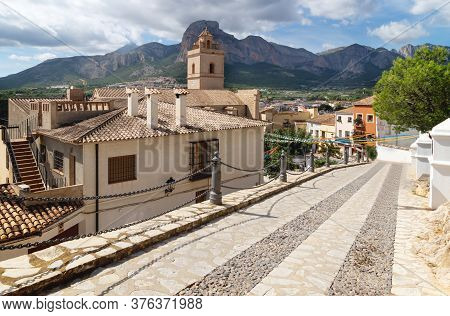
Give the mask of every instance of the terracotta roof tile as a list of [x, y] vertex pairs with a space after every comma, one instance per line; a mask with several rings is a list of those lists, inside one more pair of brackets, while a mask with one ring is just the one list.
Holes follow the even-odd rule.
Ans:
[[139, 102], [139, 111], [137, 117], [128, 116], [125, 109], [116, 110], [96, 117], [71, 126], [50, 130], [39, 130], [38, 133], [63, 140], [64, 141], [78, 143], [100, 142], [155, 137], [179, 134], [185, 134], [199, 132], [266, 126], [267, 122], [197, 109], [190, 107], [186, 108], [187, 125], [183, 127], [176, 126], [175, 117], [175, 105], [160, 102], [158, 106], [158, 129], [152, 129], [148, 128], [146, 118], [146, 103], [144, 99]]
[[[65, 202], [51, 203], [40, 205], [26, 206], [20, 202], [13, 200], [0, 194], [0, 243], [27, 237], [33, 235], [37, 235], [45, 228], [55, 223], [67, 215], [72, 213], [77, 210], [82, 206], [82, 202]], [[9, 184], [0, 184], [0, 191], [5, 194], [15, 195], [14, 191]]]
[[354, 113], [354, 107], [352, 106], [353, 107], [346, 108], [335, 112], [335, 114], [346, 114], [353, 115]]
[[327, 125], [335, 125], [335, 114], [322, 114], [324, 115], [320, 115], [315, 118], [308, 120], [308, 122], [316, 124]]
[[[227, 90], [186, 90], [190, 93], [186, 97], [186, 102], [187, 106], [195, 107], [212, 106], [229, 106], [246, 105], [234, 92]], [[96, 88], [93, 94], [94, 99], [103, 100], [122, 99], [126, 99], [127, 97], [125, 88]], [[175, 95], [173, 89], [162, 89], [159, 97], [161, 102], [175, 104]], [[144, 89], [139, 89], [139, 97], [144, 98]]]
[[370, 97], [365, 98], [354, 102], [353, 105], [366, 106], [372, 106], [374, 101], [374, 96], [370, 96]]

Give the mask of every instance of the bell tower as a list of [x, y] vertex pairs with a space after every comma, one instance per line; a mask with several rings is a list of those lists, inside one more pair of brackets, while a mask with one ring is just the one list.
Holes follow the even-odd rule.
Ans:
[[215, 42], [211, 33], [210, 33], [206, 27], [199, 35], [197, 40], [187, 54], [187, 75], [188, 89], [224, 89], [224, 51], [219, 49], [219, 45]]

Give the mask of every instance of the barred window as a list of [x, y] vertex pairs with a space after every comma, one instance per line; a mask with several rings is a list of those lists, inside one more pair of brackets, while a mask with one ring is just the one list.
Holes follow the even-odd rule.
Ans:
[[63, 172], [64, 166], [64, 157], [63, 153], [62, 153], [58, 151], [54, 151], [54, 169], [58, 170], [62, 172]]
[[112, 157], [108, 158], [108, 183], [110, 184], [123, 182], [135, 180], [137, 179], [136, 172], [136, 155], [129, 155], [125, 156]]
[[[190, 153], [190, 165], [191, 173], [194, 173], [206, 167], [210, 162], [213, 157], [214, 152], [219, 151], [219, 142], [216, 138], [212, 140], [196, 142], [191, 142]], [[191, 180], [196, 180], [211, 177], [211, 172], [210, 167], [204, 171], [191, 177]]]

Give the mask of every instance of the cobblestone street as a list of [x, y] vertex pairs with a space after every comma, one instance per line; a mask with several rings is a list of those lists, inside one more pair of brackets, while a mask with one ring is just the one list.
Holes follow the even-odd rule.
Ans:
[[[54, 289], [48, 294], [57, 295], [321, 295], [389, 295], [393, 287], [394, 254], [399, 252], [395, 239], [398, 200], [405, 200], [405, 189], [406, 165], [377, 162], [372, 164], [337, 170], [290, 189], [240, 211], [212, 222], [192, 232], [174, 238], [120, 261], [95, 270], [84, 277]], [[426, 289], [441, 293], [430, 281], [418, 276]], [[394, 272], [400, 271], [401, 266], [394, 266]]]

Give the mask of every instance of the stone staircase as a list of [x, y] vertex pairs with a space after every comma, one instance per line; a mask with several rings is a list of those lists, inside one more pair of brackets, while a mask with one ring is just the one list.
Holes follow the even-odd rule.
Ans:
[[30, 191], [33, 192], [41, 191], [45, 190], [45, 186], [43, 181], [36, 161], [28, 141], [21, 139], [11, 141], [11, 146], [15, 156], [19, 173], [21, 179], [21, 183], [28, 185], [30, 187]]

